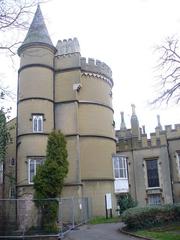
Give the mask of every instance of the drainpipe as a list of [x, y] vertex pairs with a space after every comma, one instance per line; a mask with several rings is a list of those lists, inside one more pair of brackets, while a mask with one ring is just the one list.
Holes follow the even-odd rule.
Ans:
[[167, 148], [168, 155], [169, 159], [169, 164], [170, 174], [170, 178], [172, 193], [172, 198], [174, 204], [174, 192], [173, 185], [172, 170], [172, 163], [171, 165], [172, 161], [169, 149], [169, 141], [167, 137], [167, 133], [165, 136], [166, 136]]
[[136, 202], [137, 200], [137, 196], [136, 183], [135, 171], [134, 162], [134, 155], [133, 146], [132, 135], [131, 138], [131, 150], [133, 165], [133, 176], [134, 182], [135, 196]]

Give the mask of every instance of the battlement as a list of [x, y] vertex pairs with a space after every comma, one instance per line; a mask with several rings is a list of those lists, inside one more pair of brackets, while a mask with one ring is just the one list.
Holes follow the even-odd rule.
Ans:
[[167, 125], [165, 126], [165, 130], [160, 130], [157, 126], [156, 128], [156, 132], [154, 132], [150, 133], [150, 138], [147, 137], [147, 134], [143, 133], [142, 135], [141, 133], [139, 138], [137, 137], [132, 136], [131, 129], [121, 130], [117, 130], [116, 132], [117, 142], [117, 146], [119, 151], [127, 151], [132, 149], [140, 149], [147, 148], [158, 147], [162, 146], [167, 145], [167, 141], [173, 139], [180, 138], [180, 124], [175, 124], [173, 129], [172, 125]]
[[87, 59], [83, 57], [82, 56], [80, 60], [81, 62], [81, 68], [83, 71], [95, 73], [103, 75], [108, 78], [111, 79], [112, 79], [112, 72], [109, 66], [103, 62], [102, 62], [98, 60], [92, 59], [94, 58], [89, 58]]
[[[63, 41], [59, 40], [58, 41], [56, 46], [57, 50], [56, 54], [57, 64], [57, 68], [59, 68], [63, 69], [69, 67], [69, 68], [74, 67], [81, 67], [82, 71], [99, 74], [104, 76], [112, 81], [112, 72], [109, 66], [103, 62], [90, 58], [87, 59], [83, 57], [80, 57], [80, 46], [77, 38], [72, 38], [74, 39], [69, 38], [71, 39], [64, 39]], [[73, 58], [75, 59], [70, 59]], [[57, 60], [59, 59], [60, 61]], [[75, 61], [73, 60], [76, 59]]]
[[80, 53], [80, 46], [77, 38], [72, 38], [74, 39], [69, 38], [68, 40], [66, 39], [62, 40], [64, 41], [58, 40], [56, 47], [57, 49], [56, 56], [60, 56], [70, 54], [76, 53]]

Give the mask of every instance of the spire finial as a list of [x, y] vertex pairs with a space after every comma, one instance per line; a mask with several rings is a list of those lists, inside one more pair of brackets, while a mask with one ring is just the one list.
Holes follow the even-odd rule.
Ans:
[[160, 122], [160, 115], [158, 113], [157, 118], [157, 125], [158, 123], [157, 127], [161, 130], [162, 130], [162, 126]]
[[135, 111], [135, 104], [131, 104], [132, 110], [132, 114], [135, 115], [136, 114]]
[[120, 130], [125, 130], [126, 128], [125, 122], [124, 119], [124, 112], [120, 112], [121, 116], [121, 121]]

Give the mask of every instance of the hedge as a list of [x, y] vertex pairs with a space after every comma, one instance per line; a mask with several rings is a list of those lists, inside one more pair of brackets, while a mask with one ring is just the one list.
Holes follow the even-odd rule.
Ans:
[[122, 221], [127, 225], [125, 226], [129, 229], [139, 229], [152, 227], [156, 226], [160, 226], [166, 224], [180, 221], [180, 204], [176, 204], [172, 205], [167, 205], [157, 206], [139, 207], [131, 208], [125, 211], [122, 215]]

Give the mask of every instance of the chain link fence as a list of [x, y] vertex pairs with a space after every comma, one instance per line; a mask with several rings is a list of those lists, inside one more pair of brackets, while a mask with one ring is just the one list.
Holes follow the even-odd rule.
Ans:
[[52, 236], [62, 238], [67, 232], [73, 229], [79, 225], [86, 223], [91, 217], [91, 206], [90, 202], [88, 198], [60, 198], [56, 199], [45, 199], [41, 200], [25, 199], [0, 199], [0, 239], [15, 239], [26, 238], [30, 239], [35, 237]]

